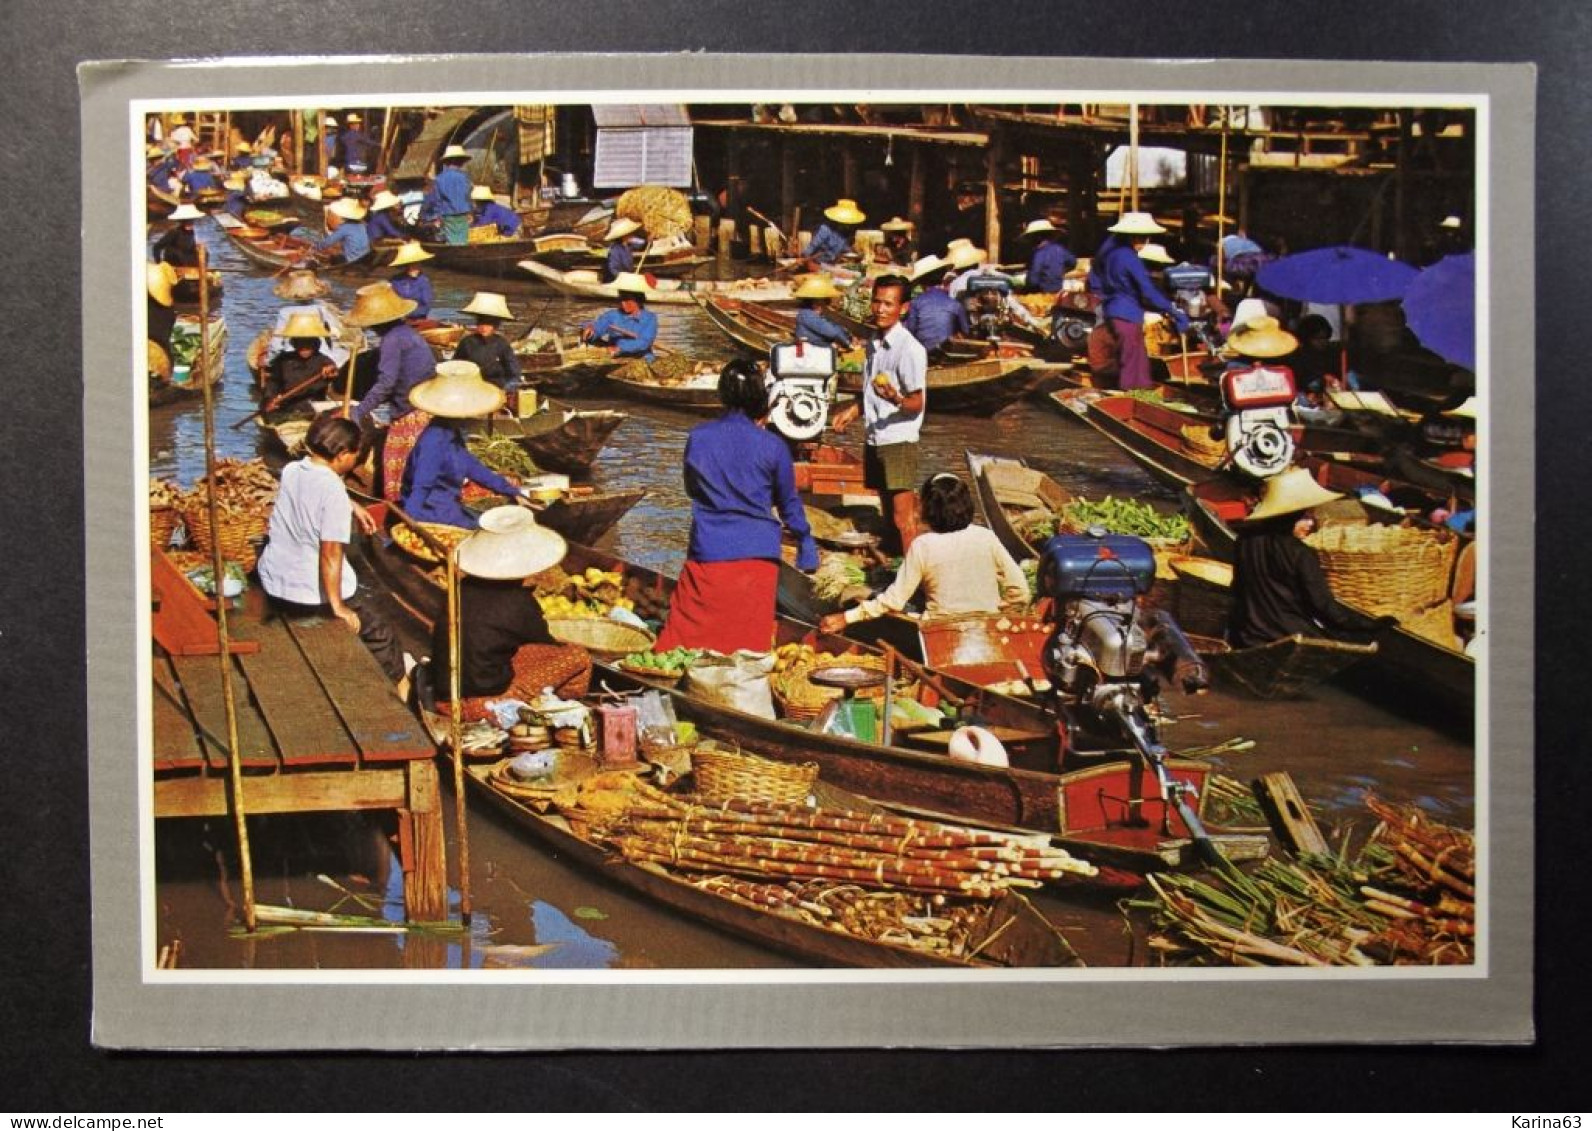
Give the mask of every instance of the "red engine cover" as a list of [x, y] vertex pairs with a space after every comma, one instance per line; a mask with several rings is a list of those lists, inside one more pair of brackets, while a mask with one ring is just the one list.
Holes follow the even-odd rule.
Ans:
[[1269, 408], [1289, 405], [1294, 402], [1297, 390], [1294, 376], [1288, 367], [1256, 365], [1247, 368], [1226, 370], [1221, 377], [1221, 390], [1224, 402], [1230, 411], [1238, 412], [1249, 409]]

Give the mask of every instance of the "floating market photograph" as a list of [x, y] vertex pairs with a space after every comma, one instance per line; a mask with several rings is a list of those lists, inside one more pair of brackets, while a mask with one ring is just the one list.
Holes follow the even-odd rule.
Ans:
[[1485, 293], [1484, 124], [1475, 99], [1121, 95], [1058, 91], [1052, 100], [871, 101], [859, 96], [535, 101], [297, 94], [134, 103], [144, 303], [134, 315], [149, 544], [139, 743], [146, 810], [144, 941], [155, 975], [466, 971], [483, 980], [533, 972], [920, 970], [955, 979], [990, 972], [1475, 969], [1485, 950], [1486, 787], [1477, 752], [1488, 634], [1484, 459], [1490, 419], [1476, 295]]

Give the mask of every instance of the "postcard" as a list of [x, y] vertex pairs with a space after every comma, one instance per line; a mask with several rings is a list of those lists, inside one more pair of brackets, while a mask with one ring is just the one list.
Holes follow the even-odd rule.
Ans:
[[89, 559], [104, 566], [89, 605], [95, 1043], [153, 1049], [521, 1049], [1132, 1046], [1532, 1040], [1531, 492], [1533, 74], [1529, 67], [870, 56], [525, 56], [84, 64], [86, 446]]

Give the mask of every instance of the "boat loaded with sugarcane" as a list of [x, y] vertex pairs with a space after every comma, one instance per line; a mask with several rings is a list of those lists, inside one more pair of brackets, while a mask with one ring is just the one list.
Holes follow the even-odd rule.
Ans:
[[[601, 686], [623, 692], [657, 690], [666, 697], [676, 718], [704, 737], [778, 762], [815, 763], [823, 780], [893, 808], [945, 821], [1045, 833], [1089, 861], [1140, 870], [1192, 864], [1214, 844], [1199, 817], [1207, 764], [1170, 757], [1156, 745], [1154, 769], [1119, 749], [1098, 753], [1068, 752], [1069, 773], [1057, 772], [1066, 743], [1054, 713], [1041, 703], [1018, 699], [787, 618], [776, 619], [774, 652], [763, 662], [773, 700], [786, 713], [771, 718], [717, 702], [694, 686], [689, 672], [670, 673], [636, 663], [650, 647], [651, 634], [600, 612], [616, 603], [655, 623], [665, 616], [673, 582], [663, 575], [574, 544], [562, 565], [533, 579], [556, 636], [591, 647]], [[444, 609], [441, 572], [417, 560], [402, 542], [371, 539], [365, 546], [372, 573], [424, 630]], [[1005, 745], [1010, 765], [991, 765], [949, 756], [950, 742], [959, 724], [978, 724]], [[1253, 837], [1222, 838], [1231, 852], [1264, 851]], [[841, 704], [837, 683], [860, 682], [864, 688]], [[833, 720], [842, 714], [857, 725], [837, 728]]]

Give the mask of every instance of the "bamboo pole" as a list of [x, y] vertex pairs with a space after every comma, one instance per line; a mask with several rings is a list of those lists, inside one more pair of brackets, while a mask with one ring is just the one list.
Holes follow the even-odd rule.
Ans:
[[251, 934], [257, 927], [251, 856], [244, 803], [240, 745], [230, 643], [228, 603], [225, 594], [225, 567], [219, 534], [219, 508], [216, 474], [215, 414], [214, 393], [209, 354], [209, 294], [207, 252], [202, 243], [198, 247], [200, 346], [196, 359], [202, 391], [206, 476], [209, 484], [208, 509], [212, 548], [212, 575], [214, 580], [221, 682], [226, 724], [230, 791], [239, 855], [245, 926]]
[[452, 752], [457, 833], [459, 841], [460, 876], [459, 881], [461, 918], [466, 925], [470, 922], [472, 910], [468, 831], [464, 785], [464, 760], [462, 734], [461, 673], [461, 601], [457, 551], [456, 547], [447, 554], [447, 572], [450, 678], [450, 736]]
[[[381, 144], [378, 154], [378, 168], [373, 171], [385, 174], [388, 164], [388, 151], [392, 138], [395, 111], [393, 107], [387, 107], [383, 113], [383, 123]], [[516, 202], [511, 199], [511, 204]]]
[[1226, 194], [1228, 151], [1228, 136], [1230, 115], [1224, 107], [1220, 144], [1217, 223], [1216, 234], [1216, 297], [1221, 298], [1225, 269], [1224, 241], [1226, 217]]
[[355, 379], [356, 364], [363, 338], [363, 331], [361, 330], [350, 350], [342, 409], [342, 416], [351, 419], [351, 409]]
[[1139, 184], [1138, 161], [1139, 137], [1139, 108], [1137, 102], [1130, 104], [1129, 139], [1129, 150], [1126, 169], [1130, 194], [1130, 211], [1139, 211]]

